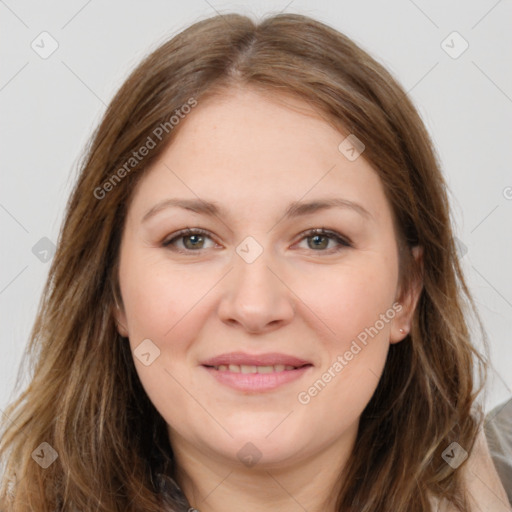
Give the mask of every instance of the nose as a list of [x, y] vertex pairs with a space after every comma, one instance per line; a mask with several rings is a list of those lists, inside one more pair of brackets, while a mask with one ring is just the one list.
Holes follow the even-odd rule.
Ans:
[[218, 309], [218, 314], [221, 320], [231, 326], [236, 326], [252, 333], [267, 332], [286, 325], [292, 320], [295, 310], [293, 293], [279, 273], [264, 251], [255, 261], [249, 263], [235, 253], [234, 268], [228, 275], [224, 281], [224, 289]]

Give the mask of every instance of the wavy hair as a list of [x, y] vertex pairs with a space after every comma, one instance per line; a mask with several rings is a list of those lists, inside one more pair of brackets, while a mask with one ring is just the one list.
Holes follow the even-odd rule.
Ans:
[[[0, 460], [3, 470], [0, 498], [4, 512], [71, 510], [160, 512], [165, 495], [166, 510], [186, 510], [186, 500], [177, 488], [162, 492], [161, 480], [174, 475], [173, 455], [164, 420], [150, 401], [139, 380], [127, 340], [118, 334], [113, 314], [114, 305], [121, 302], [118, 278], [120, 240], [134, 187], [176, 135], [186, 118], [171, 129], [168, 121], [192, 103], [229, 94], [230, 87], [249, 87], [274, 96], [289, 94], [306, 102], [341, 134], [353, 134], [366, 145], [364, 156], [381, 178], [404, 248], [400, 254], [400, 282], [404, 289], [420, 275], [423, 285], [407, 339], [391, 346], [379, 385], [361, 416], [354, 450], [336, 489], [337, 510], [347, 512], [425, 512], [431, 510], [429, 496], [445, 498], [461, 511], [466, 510], [467, 494], [460, 471], [453, 471], [440, 455], [455, 440], [470, 453], [483, 417], [476, 400], [486, 380], [486, 360], [471, 343], [468, 313], [475, 315], [486, 347], [488, 340], [461, 270], [454, 241], [447, 189], [430, 136], [409, 97], [388, 71], [345, 35], [310, 17], [296, 14], [271, 15], [257, 22], [237, 13], [202, 19], [157, 47], [136, 67], [115, 95], [82, 155], [77, 180], [67, 205], [55, 253], [23, 360], [30, 359], [30, 382], [6, 410], [0, 445]], [[44, 470], [32, 454], [47, 442], [59, 456]], [[156, 144], [141, 161], [133, 162], [134, 151], [148, 143], [149, 136]], [[411, 255], [414, 245], [424, 248], [421, 266]]]

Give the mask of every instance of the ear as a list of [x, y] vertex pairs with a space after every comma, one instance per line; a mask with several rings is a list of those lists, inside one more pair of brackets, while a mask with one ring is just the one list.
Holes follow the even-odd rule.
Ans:
[[401, 308], [394, 317], [392, 325], [389, 342], [394, 344], [403, 340], [411, 331], [412, 320], [423, 286], [423, 281], [421, 277], [423, 268], [423, 247], [419, 246], [413, 246], [411, 251], [415, 261], [419, 264], [421, 271], [417, 277], [410, 280], [409, 287], [403, 290], [399, 289], [397, 293], [397, 300], [400, 304]]
[[127, 327], [126, 315], [123, 308], [118, 305], [116, 299], [113, 309], [113, 316], [115, 320], [117, 329], [119, 333], [122, 337], [128, 337], [128, 331]]

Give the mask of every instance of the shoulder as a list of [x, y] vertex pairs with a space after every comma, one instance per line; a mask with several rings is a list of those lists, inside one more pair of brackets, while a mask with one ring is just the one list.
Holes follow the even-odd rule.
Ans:
[[[493, 463], [491, 458], [484, 431], [480, 430], [473, 448], [470, 453], [467, 460], [457, 471], [462, 471], [463, 479], [469, 495], [470, 503], [470, 509], [466, 512], [512, 512], [507, 496]], [[459, 512], [455, 506], [446, 500], [431, 496], [431, 508], [433, 512]]]
[[485, 432], [491, 457], [507, 493], [509, 501], [512, 503], [512, 398], [507, 401], [499, 405], [489, 412], [485, 420]]
[[508, 512], [512, 511], [507, 495], [498, 475], [492, 460], [483, 428], [478, 434], [474, 447], [470, 454], [466, 463], [461, 466], [466, 484], [471, 498], [473, 507], [471, 512], [484, 512], [488, 511], [501, 512]]

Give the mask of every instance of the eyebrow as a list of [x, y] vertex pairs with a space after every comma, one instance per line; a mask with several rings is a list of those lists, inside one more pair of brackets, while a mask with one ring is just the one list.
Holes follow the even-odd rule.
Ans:
[[[289, 204], [283, 216], [287, 219], [311, 214], [323, 210], [329, 209], [335, 207], [354, 211], [367, 219], [373, 219], [372, 214], [361, 205], [352, 201], [341, 198], [322, 198], [307, 202], [295, 201]], [[161, 211], [168, 208], [177, 207], [208, 216], [225, 216], [223, 208], [217, 203], [200, 199], [189, 199], [169, 198], [158, 203], [145, 213], [141, 221], [143, 223]]]

